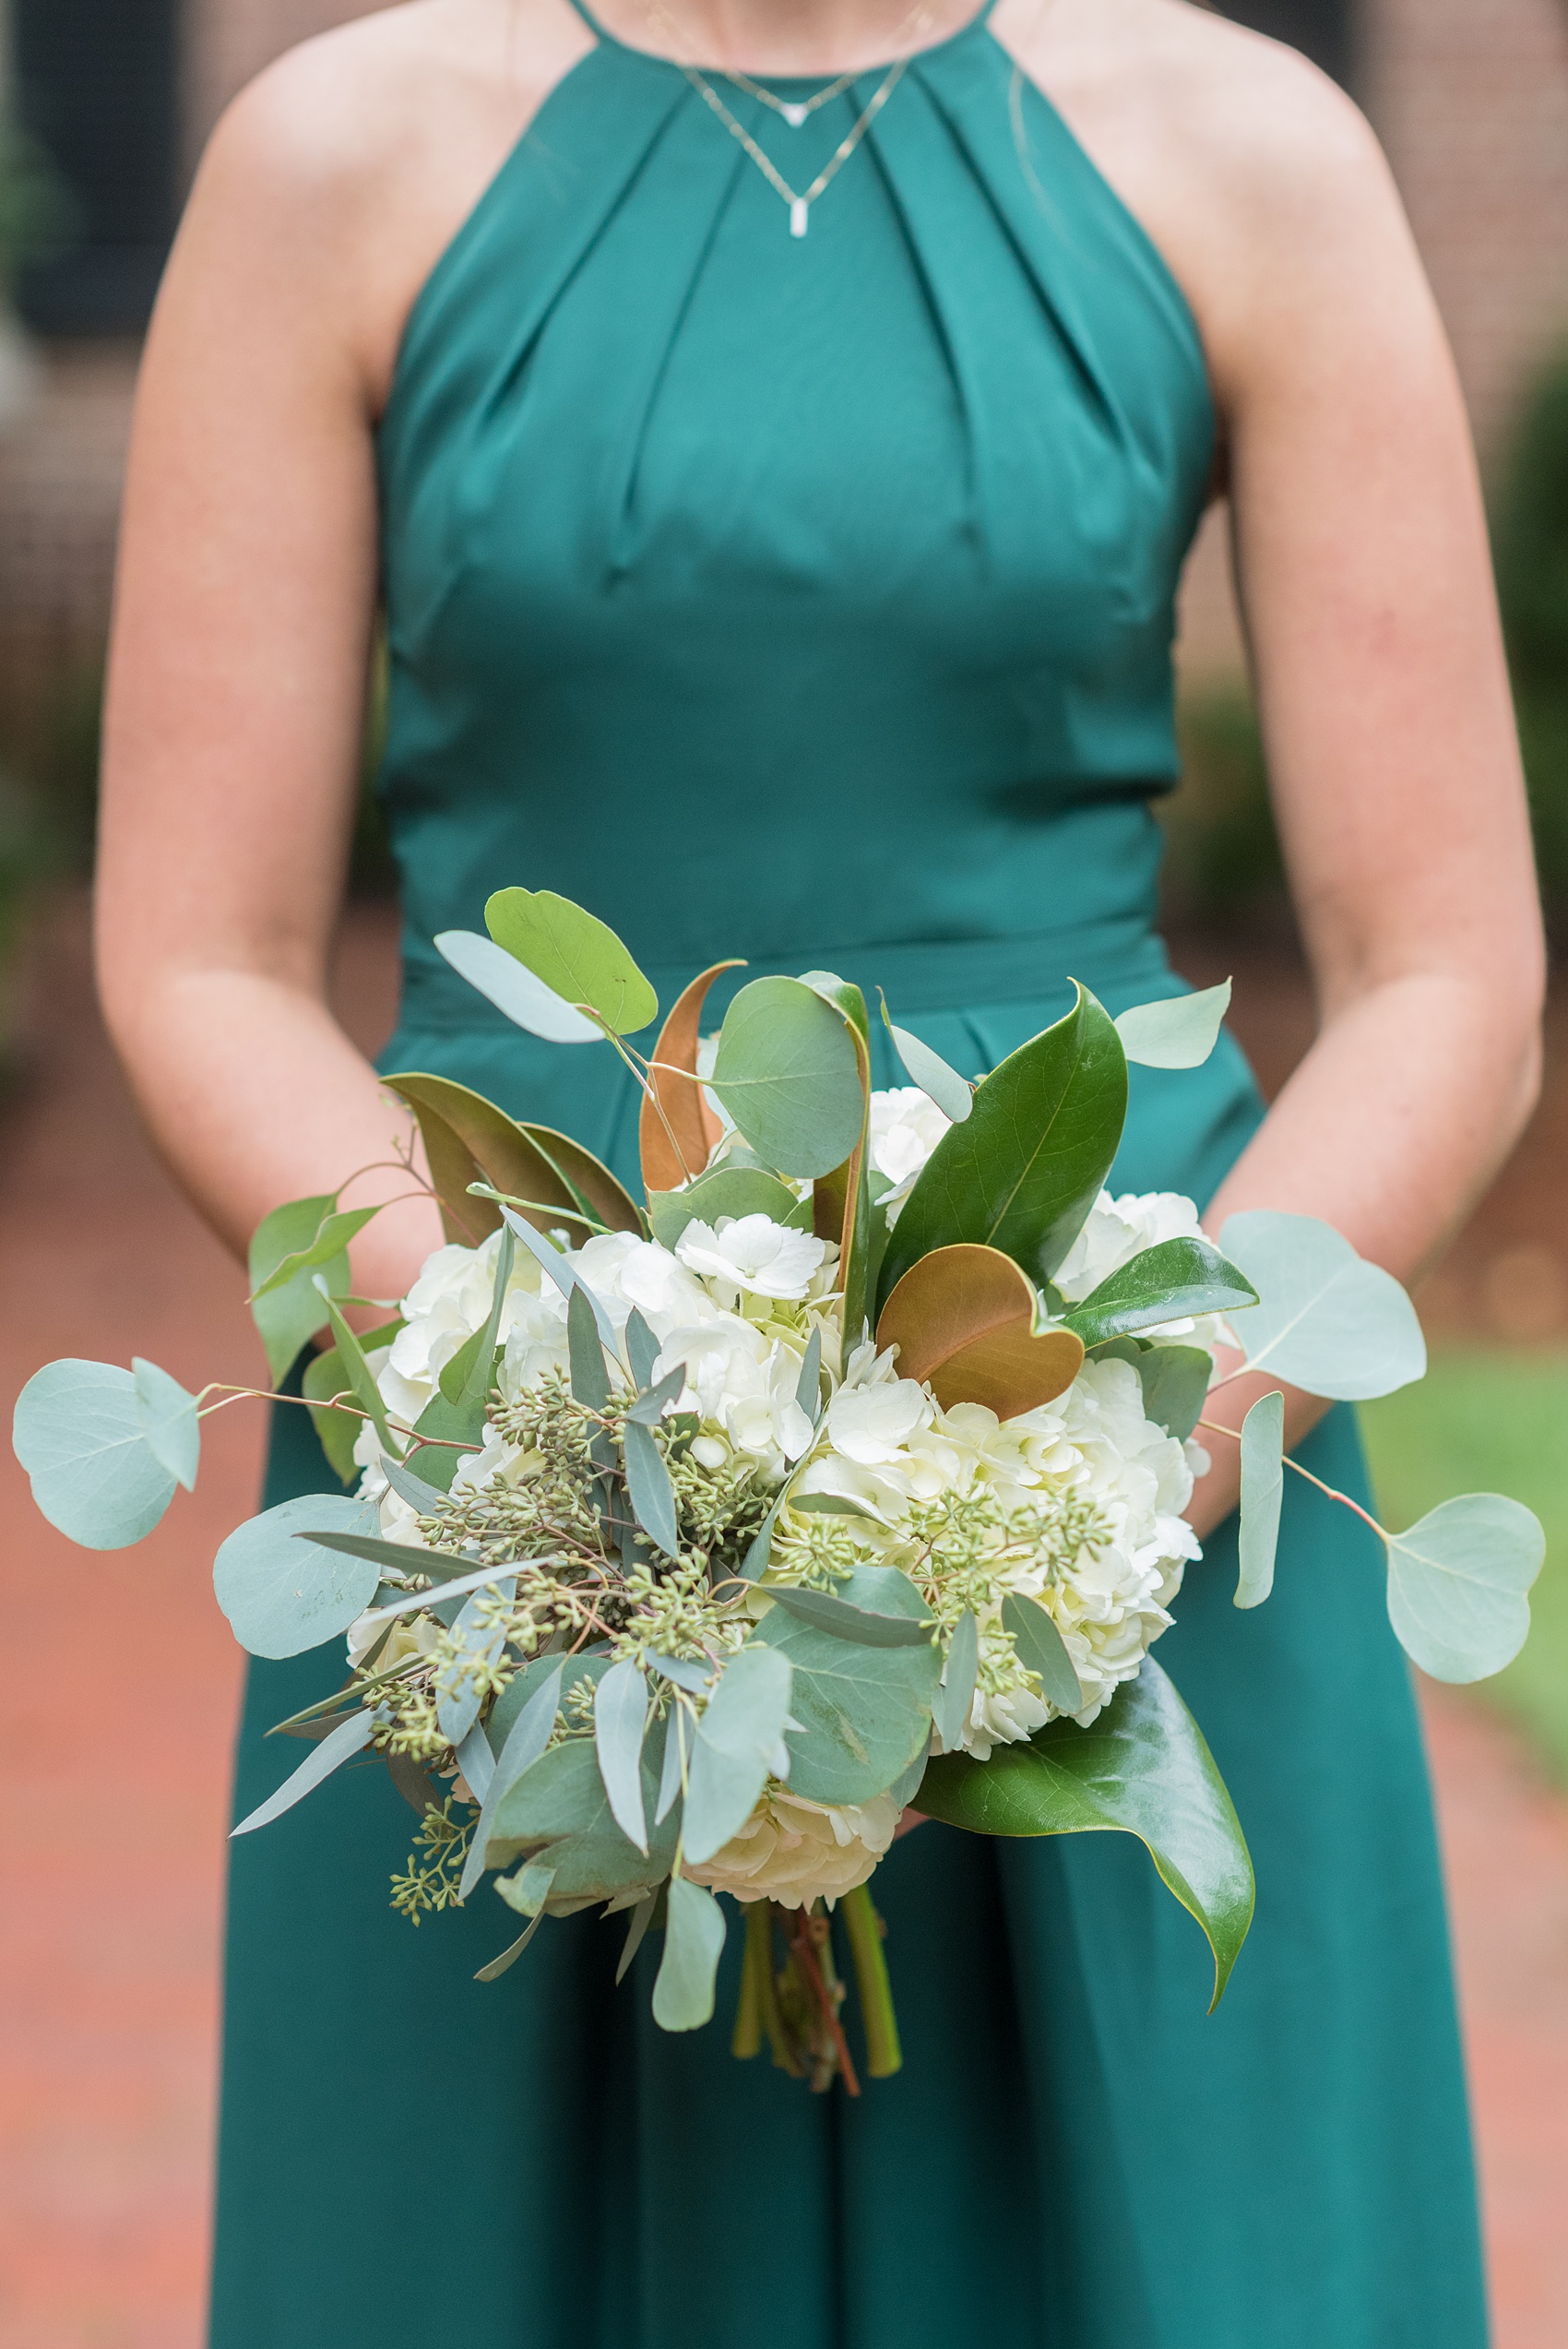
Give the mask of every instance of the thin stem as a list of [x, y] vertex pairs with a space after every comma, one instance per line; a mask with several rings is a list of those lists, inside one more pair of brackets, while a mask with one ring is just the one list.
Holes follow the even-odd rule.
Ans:
[[[1303, 1467], [1287, 1452], [1283, 1457], [1282, 1463], [1330, 1498], [1340, 1503], [1360, 1518], [1386, 1543], [1390, 1538], [1376, 1519], [1350, 1496], [1329, 1485]], [[1241, 1432], [1204, 1419], [1197, 1424], [1206, 1432], [1227, 1437], [1240, 1444]]]
[[901, 2047], [883, 1942], [884, 1928], [866, 1885], [861, 1885], [843, 1896], [840, 1904], [855, 1968], [870, 2078], [889, 2078], [902, 2068]]
[[861, 2093], [858, 2080], [836, 2008], [826, 1985], [814, 1944], [812, 1917], [802, 1908], [793, 1939], [794, 1949], [821, 2009], [823, 2018], [834, 2045], [848, 2094], [855, 2098]]
[[[639, 1067], [638, 1059], [615, 1032], [600, 1019], [602, 1031], [612, 1045], [640, 1087], [662, 1127], [684, 1178], [689, 1183], [693, 1178], [692, 1172], [659, 1095], [658, 1088], [645, 1072], [651, 1063]], [[589, 1010], [589, 1017], [599, 1018]]]

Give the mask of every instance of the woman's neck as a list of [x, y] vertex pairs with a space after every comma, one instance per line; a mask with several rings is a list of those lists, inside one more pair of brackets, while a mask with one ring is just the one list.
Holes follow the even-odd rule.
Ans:
[[984, 0], [608, 0], [593, 11], [618, 39], [692, 65], [729, 67], [772, 76], [829, 76], [870, 66], [944, 39], [974, 15]]

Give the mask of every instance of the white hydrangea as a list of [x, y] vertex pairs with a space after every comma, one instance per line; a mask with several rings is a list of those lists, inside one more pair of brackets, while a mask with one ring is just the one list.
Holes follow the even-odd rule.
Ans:
[[[1175, 1238], [1205, 1238], [1195, 1204], [1187, 1197], [1170, 1192], [1115, 1197], [1102, 1190], [1067, 1257], [1054, 1277], [1054, 1285], [1069, 1306], [1080, 1303], [1114, 1272], [1146, 1249]], [[1138, 1334], [1156, 1342], [1170, 1341], [1212, 1348], [1228, 1341], [1229, 1333], [1220, 1316], [1175, 1320]]]
[[924, 1091], [918, 1088], [909, 1087], [872, 1092], [871, 1096], [869, 1146], [871, 1164], [892, 1187], [880, 1201], [891, 1224], [895, 1222], [921, 1171], [950, 1127], [951, 1122]]
[[858, 1807], [815, 1805], [775, 1783], [768, 1789], [739, 1832], [703, 1866], [686, 1864], [684, 1872], [697, 1882], [747, 1903], [769, 1899], [789, 1909], [809, 1906], [819, 1896], [831, 1907], [841, 1896], [867, 1881], [893, 1842], [900, 1813], [897, 1805], [883, 1795]]

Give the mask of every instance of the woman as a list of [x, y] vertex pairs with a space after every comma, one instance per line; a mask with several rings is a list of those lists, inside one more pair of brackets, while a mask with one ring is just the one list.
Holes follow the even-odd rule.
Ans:
[[[719, 953], [884, 983], [898, 1015], [975, 1075], [1058, 1014], [1070, 971], [1115, 1009], [1176, 986], [1152, 928], [1158, 840], [1147, 804], [1175, 780], [1169, 658], [1174, 584], [1202, 508], [1228, 486], [1283, 843], [1323, 1008], [1316, 1044], [1267, 1119], [1229, 1043], [1200, 1079], [1139, 1073], [1116, 1186], [1321, 1215], [1404, 1277], [1428, 1261], [1504, 1155], [1532, 1101], [1542, 954], [1476, 481], [1449, 360], [1383, 162], [1352, 106], [1292, 54], [1173, 0], [415, 0], [286, 57], [237, 102], [205, 162], [150, 337], [130, 483], [111, 700], [101, 931], [106, 1006], [169, 1162], [237, 1252], [265, 1210], [386, 1158], [395, 1116], [323, 996], [353, 803], [369, 642], [384, 598], [393, 684], [384, 791], [402, 869], [408, 947], [401, 1026], [381, 1066], [438, 1068], [584, 1138], [631, 1174], [634, 1104], [611, 1056], [535, 1048], [445, 973], [429, 941], [515, 880], [584, 900], [624, 934], [665, 996]], [[1383, 1612], [1377, 1544], [1305, 1490], [1290, 1493], [1277, 1596], [1256, 1616], [1231, 1609], [1234, 1447], [1221, 1447], [1197, 1514], [1212, 1542], [1161, 1654], [1206, 1730], [1250, 1834], [1260, 1888], [1253, 1941], [1213, 2021], [1199, 1937], [1123, 1838], [998, 1847], [931, 1826], [903, 1840], [877, 1879], [896, 1947], [908, 2069], [852, 2107], [728, 2056], [721, 2030], [670, 2041], [611, 1982], [616, 1938], [588, 1919], [553, 1926], [497, 1989], [469, 1979], [506, 1937], [487, 1899], [415, 1935], [367, 1888], [366, 1844], [401, 1864], [409, 1816], [376, 1781], [350, 1773], [234, 1855], [215, 2331], [219, 2349], [469, 2341], [889, 2349], [974, 2331], [1081, 2349], [1479, 2349], [1484, 2321], [1463, 2095], [1428, 1799], [1408, 1682]], [[240, 1756], [242, 1807], [284, 1774], [264, 1727], [334, 1681], [331, 1654], [255, 1668]], [[429, 1208], [408, 1201], [364, 1235], [357, 1289], [395, 1295], [438, 1236]], [[1354, 1489], [1354, 1428], [1295, 1401], [1303, 1459]], [[277, 1431], [268, 1497], [331, 1482], [298, 1413]]]

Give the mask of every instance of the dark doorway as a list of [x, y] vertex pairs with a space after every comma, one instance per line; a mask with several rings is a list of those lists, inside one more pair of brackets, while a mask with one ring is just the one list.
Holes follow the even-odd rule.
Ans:
[[55, 251], [23, 268], [18, 304], [29, 323], [43, 334], [73, 336], [135, 332], [145, 324], [173, 229], [178, 197], [178, 0], [12, 0], [12, 39], [17, 113], [63, 182], [69, 216]]

